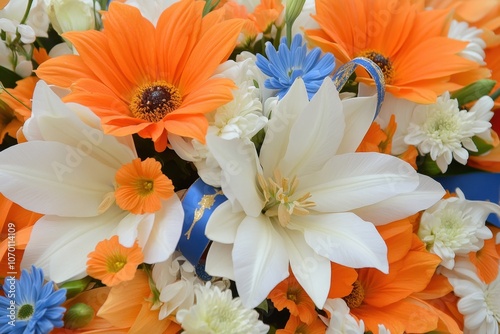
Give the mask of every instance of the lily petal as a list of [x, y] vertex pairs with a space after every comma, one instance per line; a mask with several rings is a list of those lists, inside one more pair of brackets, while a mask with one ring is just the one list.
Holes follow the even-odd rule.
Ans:
[[331, 261], [352, 268], [358, 268], [371, 267], [376, 268], [385, 273], [388, 273], [387, 247], [384, 241], [374, 226], [374, 225], [361, 219], [354, 214], [350, 213], [341, 213], [300, 216], [294, 216], [293, 220], [290, 224], [292, 228], [303, 231], [306, 243], [317, 253], [322, 256], [326, 257]]
[[218, 242], [227, 244], [234, 243], [239, 225], [247, 215], [243, 211], [237, 212], [233, 212], [231, 203], [227, 201], [218, 206], [211, 215], [206, 226], [205, 235], [210, 239]]
[[377, 153], [367, 152], [369, 153], [351, 153], [335, 156], [326, 163], [322, 170], [316, 173], [301, 177], [297, 193], [301, 194], [308, 192], [312, 194], [310, 200], [317, 203], [313, 210], [323, 212], [342, 212], [373, 204], [394, 196], [414, 190], [418, 185], [418, 176], [414, 169], [407, 163], [393, 156]]
[[0, 191], [11, 200], [31, 211], [53, 215], [72, 217], [89, 217], [98, 215], [98, 208], [107, 193], [114, 191], [113, 181], [116, 170], [106, 166], [89, 156], [83, 158], [74, 147], [55, 142], [34, 141], [19, 144], [4, 150], [0, 156]]
[[42, 268], [47, 277], [57, 283], [80, 278], [87, 276], [86, 269], [87, 255], [94, 250], [97, 243], [114, 235], [117, 224], [127, 214], [117, 207], [113, 206], [103, 214], [95, 217], [83, 218], [67, 218], [55, 216], [44, 216], [35, 224], [21, 264], [22, 268], [28, 268], [32, 265]]
[[353, 210], [354, 213], [363, 219], [371, 222], [376, 225], [381, 225], [410, 216], [422, 210], [424, 210], [432, 206], [444, 196], [445, 192], [442, 186], [430, 177], [424, 175], [418, 174], [419, 180], [419, 184], [417, 188], [411, 192], [400, 194], [394, 197], [389, 198], [374, 204], [363, 207]]
[[247, 216], [240, 225], [235, 241], [232, 255], [233, 259], [235, 280], [237, 289], [241, 298], [242, 302], [246, 307], [253, 308], [261, 303], [275, 286], [289, 275], [288, 268], [289, 260], [283, 239], [273, 226], [268, 217], [261, 215], [257, 217]]
[[235, 280], [232, 256], [233, 246], [232, 244], [225, 244], [216, 242], [212, 242], [207, 255], [206, 265], [205, 269], [207, 273], [213, 276], [224, 277], [229, 278], [227, 279]]

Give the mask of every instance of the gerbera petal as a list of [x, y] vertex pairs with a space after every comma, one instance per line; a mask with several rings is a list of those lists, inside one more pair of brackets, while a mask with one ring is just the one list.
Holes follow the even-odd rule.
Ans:
[[367, 152], [369, 153], [352, 153], [335, 156], [327, 162], [320, 172], [304, 176], [300, 180], [301, 184], [308, 185], [303, 187], [299, 184], [298, 193], [312, 193], [310, 200], [316, 203], [313, 209], [322, 212], [333, 212], [348, 211], [376, 203], [399, 194], [413, 191], [418, 185], [418, 175], [410, 165], [395, 157], [389, 155]]
[[70, 217], [89, 217], [98, 215], [98, 208], [107, 193], [114, 191], [112, 182], [116, 170], [106, 166], [89, 156], [81, 156], [75, 147], [56, 142], [33, 141], [16, 145], [4, 150], [0, 156], [0, 191], [8, 198], [31, 211]]
[[[109, 11], [119, 10], [116, 7], [120, 7], [119, 11], [120, 15], [104, 15], [103, 23], [104, 27], [103, 32], [108, 36], [107, 40], [114, 59], [118, 64], [128, 64], [120, 67], [125, 77], [131, 82], [152, 81], [156, 80], [155, 61], [156, 63], [155, 53], [150, 51], [156, 48], [154, 39], [155, 29], [152, 23], [141, 15], [140, 11], [134, 7], [122, 4], [118, 2], [112, 2], [109, 7]], [[135, 29], [129, 29], [132, 25]]]
[[377, 225], [383, 224], [407, 217], [417, 212], [428, 208], [441, 199], [445, 192], [441, 185], [429, 177], [419, 174], [419, 184], [417, 188], [411, 192], [405, 193], [379, 202], [375, 204], [352, 210], [358, 216]]
[[50, 59], [43, 63], [35, 72], [39, 78], [44, 78], [43, 80], [55, 85], [68, 88], [77, 80], [81, 78], [90, 78], [94, 80], [99, 80], [92, 70], [83, 62], [79, 56], [75, 55], [63, 55]]
[[378, 269], [383, 272], [388, 273], [387, 250], [387, 246], [373, 224], [362, 220], [354, 214], [350, 213], [337, 213], [333, 214], [325, 214], [317, 215], [311, 214], [307, 216], [294, 216], [289, 228], [292, 228], [303, 231], [305, 239], [309, 246], [318, 254], [328, 258], [331, 261], [342, 265], [354, 268], [373, 267]]
[[207, 134], [207, 145], [213, 155], [223, 170], [222, 181], [222, 186], [226, 196], [232, 202], [237, 198], [247, 215], [255, 217], [259, 216], [264, 204], [257, 186], [256, 175], [261, 172], [254, 144], [247, 140], [242, 139], [226, 140], [212, 134]]
[[30, 239], [23, 256], [22, 267], [26, 268], [32, 265], [42, 268], [49, 278], [57, 283], [86, 276], [86, 269], [87, 255], [94, 250], [97, 243], [102, 240], [109, 238], [115, 234], [116, 222], [121, 220], [127, 214], [114, 205], [103, 214], [95, 217], [81, 218], [69, 218], [45, 215], [35, 224]]
[[330, 286], [331, 273], [330, 260], [323, 256], [317, 254], [306, 242], [303, 235], [297, 231], [284, 229], [282, 235], [285, 242], [290, 260], [290, 265], [293, 273], [297, 280], [314, 302], [317, 307], [321, 309], [326, 301], [329, 292]]
[[256, 217], [247, 216], [241, 224], [238, 231], [234, 245], [233, 252], [234, 273], [237, 289], [244, 305], [248, 307], [254, 307], [260, 304], [274, 287], [289, 275], [288, 268], [289, 260], [283, 239], [273, 226], [269, 219], [263, 215]]

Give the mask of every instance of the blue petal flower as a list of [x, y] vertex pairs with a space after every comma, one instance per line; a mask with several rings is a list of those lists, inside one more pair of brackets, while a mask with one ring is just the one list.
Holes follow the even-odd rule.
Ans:
[[286, 94], [296, 78], [301, 77], [305, 84], [308, 94], [309, 100], [315, 94], [321, 85], [325, 77], [331, 74], [335, 66], [335, 60], [333, 54], [327, 53], [322, 56], [320, 48], [315, 48], [308, 53], [306, 45], [303, 45], [301, 34], [296, 34], [293, 39], [290, 48], [288, 48], [286, 37], [283, 37], [277, 51], [269, 41], [266, 44], [265, 52], [268, 59], [258, 53], [256, 64], [262, 72], [269, 77], [264, 83], [266, 88], [278, 90], [277, 96], [280, 100]]
[[32, 266], [31, 273], [25, 270], [22, 271], [20, 279], [5, 277], [3, 288], [4, 296], [0, 296], [0, 333], [5, 333], [20, 334], [24, 333], [43, 334], [49, 333], [55, 328], [64, 326], [62, 318], [66, 308], [59, 306], [66, 300], [66, 289], [61, 289], [54, 291], [54, 282], [48, 282], [44, 284], [44, 276], [42, 270]]

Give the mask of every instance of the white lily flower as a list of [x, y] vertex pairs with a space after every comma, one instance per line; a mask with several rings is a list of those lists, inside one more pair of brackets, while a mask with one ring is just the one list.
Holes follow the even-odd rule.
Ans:
[[154, 263], [166, 260], [173, 253], [181, 233], [184, 214], [179, 198], [175, 195], [161, 201], [161, 208], [155, 212], [135, 214], [116, 205], [114, 192], [117, 188], [115, 177], [117, 171], [137, 158], [131, 137], [118, 138], [104, 134], [100, 127], [100, 121], [90, 109], [76, 104], [64, 104], [44, 82], [40, 80], [34, 92], [32, 116], [25, 124], [23, 131], [28, 141], [11, 147], [0, 153], [0, 191], [8, 198], [29, 210], [45, 214], [34, 226], [30, 239], [23, 257], [22, 267], [36, 266], [42, 268], [49, 278], [57, 283], [86, 276], [87, 254], [93, 250], [99, 241], [118, 235], [123, 246], [130, 247], [137, 240], [144, 254], [145, 262]]
[[[320, 309], [325, 304], [330, 285], [330, 261], [354, 268], [371, 267], [388, 272], [387, 247], [372, 223], [364, 220], [362, 215], [373, 215], [381, 224], [405, 217], [433, 204], [442, 197], [444, 191], [438, 182], [426, 179], [424, 183], [410, 165], [393, 156], [376, 153], [354, 153], [372, 122], [376, 107], [376, 97], [353, 98], [341, 101], [334, 85], [328, 78], [310, 102], [303, 81], [299, 78], [273, 111], [259, 157], [253, 144], [247, 139], [224, 140], [214, 135], [207, 135], [207, 145], [223, 170], [222, 188], [228, 199], [213, 212], [206, 227], [206, 234], [213, 242], [208, 254], [206, 269], [209, 274], [233, 278], [243, 302], [248, 307], [256, 307], [277, 284], [289, 275], [289, 264], [296, 278]], [[384, 211], [392, 199], [405, 207], [385, 221]], [[370, 210], [357, 215], [353, 211], [370, 206]]]
[[500, 206], [491, 202], [467, 200], [461, 190], [457, 188], [456, 191], [458, 197], [451, 197], [440, 201], [423, 213], [420, 220], [420, 226], [418, 232], [419, 238], [426, 244], [429, 251], [439, 256], [442, 260], [441, 265], [448, 269], [452, 269], [455, 264], [455, 255], [463, 255], [480, 250], [484, 244], [484, 240], [492, 238], [492, 233], [485, 223], [486, 219], [491, 212], [500, 215]]

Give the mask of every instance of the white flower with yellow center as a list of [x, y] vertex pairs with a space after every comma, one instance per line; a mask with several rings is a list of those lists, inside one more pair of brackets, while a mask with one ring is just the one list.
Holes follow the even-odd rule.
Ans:
[[461, 257], [452, 271], [443, 271], [454, 289], [454, 293], [460, 298], [457, 305], [459, 311], [464, 317], [464, 333], [473, 334], [486, 334], [484, 333], [499, 334], [500, 325], [500, 274], [489, 284], [485, 284], [478, 276], [476, 270], [467, 257]]
[[259, 315], [255, 310], [247, 308], [243, 306], [239, 297], [233, 299], [232, 295], [230, 290], [221, 291], [217, 286], [212, 286], [208, 285], [197, 285], [195, 289], [196, 299], [196, 304], [187, 310], [180, 310], [177, 314], [177, 321], [181, 324], [185, 334], [263, 334], [268, 333], [269, 326], [264, 324], [258, 319]]
[[493, 212], [500, 214], [500, 206], [490, 202], [466, 200], [464, 194], [458, 189], [456, 190], [458, 197], [452, 197], [441, 200], [422, 214], [418, 235], [422, 241], [426, 244], [429, 251], [439, 256], [442, 260], [441, 265], [451, 270], [455, 264], [454, 260], [456, 255], [465, 255], [471, 252], [477, 251], [483, 247], [484, 240], [492, 237], [492, 233], [484, 223], [489, 214]]
[[48, 277], [57, 283], [86, 276], [87, 255], [96, 248], [97, 243], [114, 235], [118, 235], [121, 244], [129, 248], [137, 241], [144, 255], [144, 263], [154, 263], [166, 260], [174, 251], [181, 234], [184, 215], [182, 205], [167, 177], [160, 172], [161, 164], [153, 159], [146, 159], [143, 163], [138, 158], [130, 136], [120, 138], [104, 134], [99, 119], [90, 109], [75, 103], [64, 104], [44, 81], [39, 81], [34, 91], [32, 114], [23, 127], [23, 132], [28, 141], [8, 148], [0, 153], [0, 191], [8, 198], [29, 210], [45, 214], [34, 225], [22, 262], [23, 267], [34, 265], [41, 268]]
[[447, 92], [438, 98], [436, 103], [429, 105], [420, 105], [415, 108], [408, 128], [408, 133], [404, 139], [406, 144], [413, 145], [417, 147], [421, 155], [430, 154], [430, 156], [437, 164], [441, 172], [445, 173], [449, 165], [453, 159], [464, 165], [466, 164], [469, 156], [468, 150], [476, 152], [477, 148], [472, 140], [475, 135], [488, 136], [491, 125], [489, 121], [493, 115], [491, 109], [493, 106], [493, 102], [490, 97], [484, 96], [472, 107], [470, 111], [464, 110], [460, 110], [456, 99], [451, 99], [449, 93]]
[[207, 145], [222, 169], [222, 188], [228, 200], [220, 205], [211, 215], [206, 228], [206, 236], [213, 241], [208, 254], [206, 270], [209, 274], [233, 279], [244, 304], [249, 307], [256, 307], [277, 284], [289, 275], [289, 266], [300, 283], [319, 308], [325, 303], [330, 285], [330, 261], [354, 268], [374, 267], [384, 272], [388, 270], [386, 245], [372, 223], [383, 224], [402, 218], [430, 206], [440, 199], [444, 192], [440, 185], [429, 178], [418, 175], [410, 165], [392, 156], [378, 153], [354, 153], [372, 122], [376, 107], [376, 96], [341, 100], [331, 79], [326, 79], [310, 102], [303, 80], [297, 79], [287, 94], [276, 104], [258, 157], [254, 144], [241, 139], [225, 140], [212, 134], [207, 135]]

